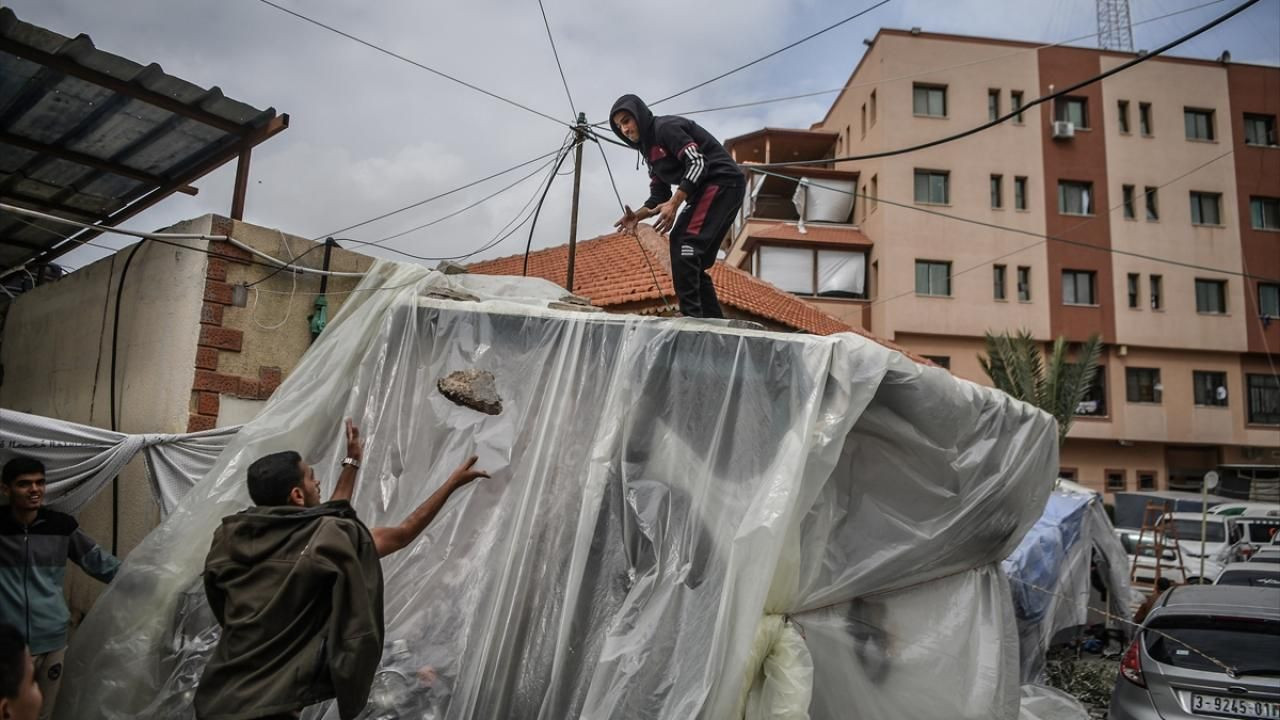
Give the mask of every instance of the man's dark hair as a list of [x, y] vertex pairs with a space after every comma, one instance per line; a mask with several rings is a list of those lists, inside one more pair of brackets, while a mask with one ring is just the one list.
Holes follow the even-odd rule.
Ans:
[[23, 635], [15, 628], [6, 624], [0, 624], [0, 698], [17, 698], [25, 672], [26, 643]]
[[296, 451], [284, 451], [264, 456], [255, 461], [249, 466], [247, 474], [249, 493], [254, 503], [261, 506], [278, 506], [287, 504], [292, 489], [301, 485], [303, 480], [303, 473], [300, 465], [301, 457]]
[[42, 462], [33, 458], [25, 456], [16, 456], [3, 465], [2, 480], [5, 485], [10, 485], [16, 480], [18, 476], [37, 473], [41, 474], [45, 474], [45, 467]]

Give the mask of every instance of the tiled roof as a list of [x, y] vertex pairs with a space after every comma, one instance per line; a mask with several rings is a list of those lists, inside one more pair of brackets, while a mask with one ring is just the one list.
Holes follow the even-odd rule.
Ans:
[[[665, 251], [667, 241], [646, 225], [641, 225], [639, 238], [620, 233], [603, 236], [578, 243], [575, 261], [575, 294], [590, 299], [593, 305], [604, 308], [623, 309], [641, 313], [661, 311], [663, 294], [672, 304], [676, 302]], [[933, 364], [896, 345], [842, 322], [791, 294], [738, 269], [717, 262], [709, 271], [722, 304], [797, 330], [822, 335], [844, 332], [852, 332], [898, 351], [923, 364]], [[562, 245], [533, 252], [529, 257], [529, 275], [543, 278], [564, 287], [566, 282], [568, 246]], [[524, 263], [523, 254], [474, 263], [467, 268], [471, 273], [492, 275], [521, 275]], [[660, 291], [653, 285], [656, 274]]]
[[834, 226], [810, 223], [806, 224], [806, 233], [800, 233], [795, 223], [782, 222], [766, 225], [753, 221], [748, 227], [747, 233], [749, 237], [755, 239], [778, 240], [822, 244], [864, 246], [869, 248], [874, 243], [858, 229], [851, 226]]

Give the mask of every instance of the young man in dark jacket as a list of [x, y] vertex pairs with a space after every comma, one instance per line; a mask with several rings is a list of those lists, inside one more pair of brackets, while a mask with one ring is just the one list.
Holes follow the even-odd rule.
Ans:
[[249, 493], [256, 506], [226, 518], [216, 532], [205, 564], [204, 581], [207, 599], [223, 633], [202, 675], [195, 697], [196, 716], [204, 720], [245, 720], [253, 718], [296, 718], [299, 709], [336, 697], [341, 719], [353, 719], [364, 709], [383, 649], [383, 581], [379, 559], [406, 546], [426, 528], [454, 491], [487, 474], [473, 469], [475, 456], [455, 470], [444, 484], [398, 526], [367, 529], [349, 503], [364, 450], [357, 428], [347, 421], [347, 456], [331, 501], [321, 504], [319, 486], [311, 467], [294, 451], [266, 455], [248, 467]]
[[[615, 102], [610, 114], [611, 128], [624, 142], [638, 150], [649, 168], [651, 193], [641, 208], [633, 212], [629, 206], [614, 226], [631, 232], [639, 221], [656, 215], [655, 230], [669, 232], [672, 276], [682, 313], [688, 317], [724, 318], [710, 277], [706, 272], [714, 263], [721, 243], [742, 203], [746, 186], [743, 174], [720, 142], [694, 122], [679, 116], [654, 116], [636, 95], [624, 95]], [[687, 202], [683, 213], [679, 212], [682, 204]]]
[[9, 501], [8, 508], [0, 508], [0, 623], [10, 624], [22, 632], [34, 660], [36, 679], [44, 698], [40, 719], [51, 718], [61, 681], [70, 615], [65, 601], [63, 588], [68, 560], [74, 562], [93, 578], [105, 583], [114, 578], [121, 563], [81, 530], [74, 517], [44, 507], [46, 481], [44, 464], [34, 458], [19, 456], [8, 461], [0, 474], [3, 491]]

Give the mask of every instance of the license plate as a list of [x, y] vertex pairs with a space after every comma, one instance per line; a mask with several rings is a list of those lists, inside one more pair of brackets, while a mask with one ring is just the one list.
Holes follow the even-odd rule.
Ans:
[[1276, 702], [1253, 699], [1192, 693], [1191, 698], [1191, 711], [1199, 713], [1229, 717], [1255, 719], [1260, 718], [1268, 720], [1275, 719], [1280, 719], [1280, 702]]

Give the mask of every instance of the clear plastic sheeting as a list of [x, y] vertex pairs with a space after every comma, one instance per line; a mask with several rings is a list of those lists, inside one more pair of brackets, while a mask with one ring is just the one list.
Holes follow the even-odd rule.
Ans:
[[1104, 591], [1106, 607], [1100, 608], [1119, 620], [1112, 621], [1117, 629], [1127, 633], [1125, 621], [1131, 619], [1130, 609], [1132, 593], [1124, 548], [1116, 537], [1097, 493], [1058, 489], [1051, 494], [1040, 518], [1002, 565], [1008, 577], [1017, 619], [1021, 650], [1021, 678], [1024, 683], [1041, 679], [1048, 649], [1063, 631], [1087, 625], [1095, 576]]
[[1090, 716], [1085, 707], [1069, 694], [1057, 689], [1041, 685], [1027, 684], [1021, 688], [1021, 708], [1018, 716], [1019, 720], [1089, 720]]
[[[456, 495], [421, 538], [385, 560], [386, 650], [364, 718], [538, 719], [847, 718], [850, 708], [872, 707], [881, 717], [1014, 719], [1018, 705], [1016, 643], [1007, 585], [995, 567], [1039, 516], [1057, 466], [1056, 427], [1050, 417], [1001, 393], [964, 382], [854, 334], [822, 337], [733, 329], [722, 323], [548, 310], [565, 291], [540, 280], [434, 274], [418, 267], [379, 262], [273, 397], [169, 518], [138, 547], [83, 623], [69, 651], [58, 718], [184, 718], [191, 687], [216, 632], [193, 588], [219, 518], [248, 506], [244, 468], [266, 452], [295, 448], [314, 466], [327, 496], [338, 476], [342, 417], [353, 416], [366, 439], [365, 461], [352, 503], [369, 526], [398, 522], [471, 453], [491, 475]], [[505, 411], [492, 417], [452, 404], [434, 389], [440, 376], [471, 367], [493, 372]], [[337, 718], [336, 709], [322, 706], [305, 717]], [[474, 303], [440, 299], [440, 293], [478, 297]]]

